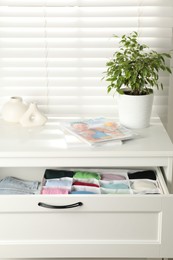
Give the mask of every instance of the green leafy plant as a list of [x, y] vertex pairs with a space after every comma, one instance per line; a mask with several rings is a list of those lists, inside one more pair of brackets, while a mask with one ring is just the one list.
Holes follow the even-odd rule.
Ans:
[[170, 68], [166, 65], [165, 58], [171, 58], [170, 54], [164, 53], [158, 53], [154, 50], [150, 50], [148, 46], [144, 44], [140, 44], [138, 41], [138, 32], [132, 32], [131, 34], [122, 36], [120, 42], [120, 49], [113, 54], [113, 58], [107, 62], [106, 66], [107, 66], [106, 76], [104, 77], [109, 83], [107, 89], [108, 93], [113, 90], [114, 90], [121, 94], [125, 93], [131, 95], [144, 95], [148, 94], [153, 93], [153, 87], [155, 87], [163, 89], [163, 84], [159, 82], [159, 71], [166, 71], [171, 74]]

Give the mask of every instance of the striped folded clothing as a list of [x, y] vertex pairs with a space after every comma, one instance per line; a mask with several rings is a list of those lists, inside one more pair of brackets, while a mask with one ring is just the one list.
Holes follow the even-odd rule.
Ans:
[[73, 184], [73, 185], [86, 186], [96, 187], [98, 188], [101, 187], [97, 184], [85, 182], [78, 181], [74, 181]]

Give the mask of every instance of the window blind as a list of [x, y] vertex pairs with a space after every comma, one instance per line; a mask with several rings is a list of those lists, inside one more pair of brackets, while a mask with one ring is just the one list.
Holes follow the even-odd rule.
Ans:
[[[139, 33], [139, 39], [154, 49], [160, 52], [169, 52], [172, 47], [173, 7], [173, 0], [46, 0], [0, 0], [0, 103], [1, 107], [11, 96], [22, 96], [26, 102], [36, 102], [43, 112], [51, 116], [113, 116], [117, 113], [116, 100], [112, 94], [107, 95], [107, 84], [102, 78], [106, 69], [106, 63], [118, 47], [119, 39], [113, 38], [113, 35], [121, 35], [136, 31]], [[161, 117], [164, 122], [167, 122], [168, 106], [169, 84], [169, 74], [161, 73], [160, 78], [164, 85], [164, 90], [155, 91], [154, 105], [154, 109]]]

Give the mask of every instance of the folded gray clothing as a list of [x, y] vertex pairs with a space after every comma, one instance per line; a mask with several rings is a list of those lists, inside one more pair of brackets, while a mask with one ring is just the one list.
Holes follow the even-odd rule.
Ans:
[[35, 192], [28, 191], [18, 190], [20, 189], [6, 188], [0, 188], [0, 195], [11, 195], [9, 194], [16, 195], [21, 194], [22, 195], [35, 194]]
[[14, 177], [9, 176], [7, 177], [6, 177], [0, 181], [0, 194], [33, 194], [37, 192], [40, 184], [38, 181], [32, 181], [19, 179]]

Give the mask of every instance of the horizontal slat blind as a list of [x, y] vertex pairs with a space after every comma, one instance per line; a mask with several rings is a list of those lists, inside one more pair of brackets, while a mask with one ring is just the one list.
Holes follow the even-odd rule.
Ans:
[[[160, 51], [169, 52], [172, 47], [173, 7], [173, 0], [0, 0], [0, 105], [7, 101], [10, 96], [22, 96], [25, 101], [30, 102], [37, 102], [41, 109], [47, 114], [54, 116], [76, 116], [80, 115], [97, 116], [114, 116], [116, 113], [116, 101], [112, 95], [108, 95], [106, 89], [107, 83], [102, 78], [106, 69], [106, 62], [118, 47], [118, 40], [111, 37], [115, 34], [120, 35], [134, 31], [138, 31], [141, 40], [155, 50]], [[168, 108], [169, 82], [169, 75], [162, 73], [159, 78], [165, 86], [163, 91], [155, 91], [154, 110], [158, 112], [162, 118], [166, 123]]]

